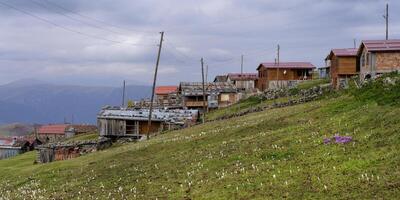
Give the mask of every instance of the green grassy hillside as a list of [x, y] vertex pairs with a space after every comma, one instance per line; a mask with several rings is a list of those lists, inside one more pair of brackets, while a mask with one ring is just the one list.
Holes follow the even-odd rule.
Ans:
[[[371, 99], [367, 94], [370, 90], [364, 90], [355, 95], [351, 92], [340, 95], [330, 96], [317, 101], [295, 106], [269, 110], [227, 120], [211, 122], [187, 129], [167, 133], [143, 142], [122, 145], [71, 160], [44, 164], [33, 164], [36, 154], [32, 152], [7, 160], [0, 161], [0, 197], [14, 199], [46, 199], [50, 198], [59, 199], [150, 199], [279, 199], [283, 198], [296, 199], [395, 199], [400, 196], [400, 133], [400, 107], [395, 104], [388, 105]], [[323, 144], [323, 139], [336, 134], [352, 136], [354, 141], [347, 144]]]

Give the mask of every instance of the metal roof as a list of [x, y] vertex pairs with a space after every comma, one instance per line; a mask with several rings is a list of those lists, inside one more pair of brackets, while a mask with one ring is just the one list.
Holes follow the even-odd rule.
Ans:
[[398, 39], [393, 39], [391, 40], [363, 40], [361, 44], [369, 51], [373, 52], [376, 51], [400, 51], [400, 40]]
[[[212, 94], [225, 93], [234, 93], [238, 92], [236, 86], [231, 83], [225, 82], [215, 82], [211, 83], [205, 83], [205, 91], [206, 95]], [[181, 82], [179, 88], [179, 92], [184, 96], [199, 96], [203, 95], [202, 83], [200, 82]]]
[[[183, 123], [188, 120], [192, 120], [197, 119], [198, 110], [194, 110], [172, 109], [153, 109], [152, 116], [152, 121], [169, 122], [178, 124]], [[97, 117], [100, 119], [122, 119], [127, 120], [144, 121], [148, 120], [149, 113], [149, 109], [141, 108], [143, 109], [128, 109], [121, 108], [117, 109], [105, 109], [101, 110]]]
[[354, 57], [352, 56], [356, 57], [357, 56], [358, 48], [343, 48], [339, 49], [332, 49], [326, 58], [326, 60], [332, 59], [330, 58], [334, 55], [338, 57]]
[[246, 80], [244, 81], [249, 80], [257, 80], [258, 78], [258, 74], [256, 73], [229, 73], [228, 76], [230, 80], [235, 81]]
[[157, 86], [155, 89], [155, 94], [157, 95], [161, 95], [165, 94], [164, 95], [172, 93], [176, 93], [178, 89], [178, 87], [176, 86]]
[[279, 62], [279, 64], [274, 62], [264, 62], [266, 63], [261, 63], [257, 69], [257, 71], [260, 67], [271, 68], [277, 68], [294, 69], [312, 69], [316, 68], [314, 65], [309, 62]]
[[67, 124], [57, 124], [53, 125], [44, 125], [38, 128], [37, 132], [39, 133], [37, 134], [53, 134], [64, 135], [66, 130], [67, 129], [69, 125]]

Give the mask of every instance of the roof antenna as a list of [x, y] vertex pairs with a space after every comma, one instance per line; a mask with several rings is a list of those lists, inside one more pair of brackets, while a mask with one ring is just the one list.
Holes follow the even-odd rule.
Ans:
[[355, 49], [356, 47], [356, 38], [353, 39], [354, 47]]

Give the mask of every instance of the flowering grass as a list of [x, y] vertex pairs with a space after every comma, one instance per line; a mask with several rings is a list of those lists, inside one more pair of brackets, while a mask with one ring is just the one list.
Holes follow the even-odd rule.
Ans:
[[[400, 107], [381, 105], [373, 102], [362, 102], [349, 95], [343, 95], [294, 106], [269, 110], [227, 120], [212, 122], [186, 129], [167, 133], [142, 142], [125, 144], [70, 160], [44, 164], [33, 164], [36, 154], [31, 152], [6, 160], [0, 160], [0, 199], [232, 199], [397, 199], [400, 195], [400, 151]], [[335, 144], [325, 145], [322, 140], [338, 133], [343, 133], [353, 138], [348, 144]]]

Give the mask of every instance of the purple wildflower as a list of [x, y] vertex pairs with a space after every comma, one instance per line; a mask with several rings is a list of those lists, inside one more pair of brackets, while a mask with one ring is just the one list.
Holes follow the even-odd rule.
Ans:
[[324, 138], [323, 140], [324, 144], [328, 144], [331, 143], [331, 139], [329, 138]]
[[336, 135], [335, 137], [334, 135], [335, 142], [341, 144], [343, 144], [348, 143], [352, 141], [352, 137], [350, 136], [342, 136]]

